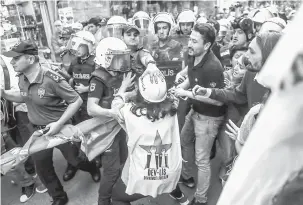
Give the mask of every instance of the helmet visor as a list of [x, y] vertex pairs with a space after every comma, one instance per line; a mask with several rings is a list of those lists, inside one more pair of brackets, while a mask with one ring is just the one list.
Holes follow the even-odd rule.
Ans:
[[106, 70], [112, 71], [121, 72], [126, 72], [130, 71], [130, 54], [128, 53], [126, 54], [117, 54], [113, 55], [110, 67]]
[[123, 25], [122, 24], [120, 25], [109, 25], [107, 26], [108, 34], [109, 37], [113, 37], [120, 38], [121, 40], [122, 36]]
[[144, 19], [136, 19], [135, 22], [134, 22], [137, 27], [144, 30], [148, 30], [149, 26], [150, 20]]

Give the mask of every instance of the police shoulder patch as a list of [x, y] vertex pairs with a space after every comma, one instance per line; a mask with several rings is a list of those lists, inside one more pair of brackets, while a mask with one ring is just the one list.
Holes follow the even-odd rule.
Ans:
[[48, 71], [44, 74], [53, 80], [58, 83], [60, 81], [64, 79], [63, 77], [57, 74], [50, 71]]

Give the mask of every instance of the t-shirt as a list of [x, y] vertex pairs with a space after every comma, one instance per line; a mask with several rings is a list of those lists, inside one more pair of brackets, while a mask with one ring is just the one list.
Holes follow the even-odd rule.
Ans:
[[[121, 178], [126, 185], [126, 193], [130, 195], [137, 193], [142, 195], [155, 197], [163, 193], [169, 193], [174, 190], [178, 182], [181, 173], [182, 163], [180, 139], [177, 115], [172, 116], [168, 115], [163, 118], [153, 122], [144, 116], [138, 117], [131, 112], [132, 103], [128, 103], [124, 104], [122, 100], [117, 97], [113, 102], [113, 108], [118, 108], [123, 106], [120, 111], [125, 123], [120, 125], [126, 130], [128, 137], [128, 159], [123, 169]], [[120, 104], [116, 101], [120, 99]]]
[[[220, 62], [213, 53], [212, 51], [208, 51], [203, 58], [200, 63], [194, 66], [194, 62], [195, 58], [193, 56], [189, 56], [188, 61], [188, 77], [190, 84], [190, 88], [193, 88], [196, 84], [206, 88], [224, 88], [224, 79], [223, 70], [222, 66]], [[225, 114], [225, 109], [226, 109], [225, 105], [219, 106], [213, 105], [198, 101], [199, 100], [190, 99], [194, 110], [195, 111], [203, 115], [215, 117], [221, 116]]]
[[39, 66], [40, 71], [33, 83], [30, 83], [24, 74], [19, 75], [19, 86], [21, 95], [28, 108], [28, 114], [29, 120], [32, 124], [39, 125], [46, 125], [52, 122], [58, 121], [66, 110], [68, 105], [76, 101], [79, 97], [78, 93], [69, 85], [63, 77], [51, 70], [47, 68]]

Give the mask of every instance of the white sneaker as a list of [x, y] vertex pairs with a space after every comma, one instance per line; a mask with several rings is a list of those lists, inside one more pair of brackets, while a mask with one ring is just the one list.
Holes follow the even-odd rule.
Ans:
[[22, 187], [22, 195], [20, 197], [20, 202], [23, 203], [27, 202], [34, 194], [35, 192], [35, 184], [33, 184], [31, 185], [26, 187]]
[[173, 195], [173, 193], [170, 193], [169, 196], [174, 199], [180, 203], [180, 205], [188, 205], [189, 204], [189, 200], [185, 197], [183, 193], [182, 192], [182, 196], [179, 198]]
[[41, 183], [40, 185], [36, 187], [36, 192], [40, 193], [44, 193], [47, 192], [48, 189]]

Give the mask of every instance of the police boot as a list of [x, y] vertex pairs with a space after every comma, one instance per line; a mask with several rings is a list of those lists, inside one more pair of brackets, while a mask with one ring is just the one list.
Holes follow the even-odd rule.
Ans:
[[68, 181], [72, 179], [75, 175], [78, 169], [70, 164], [68, 164], [67, 168], [63, 176], [63, 180], [66, 181]]

